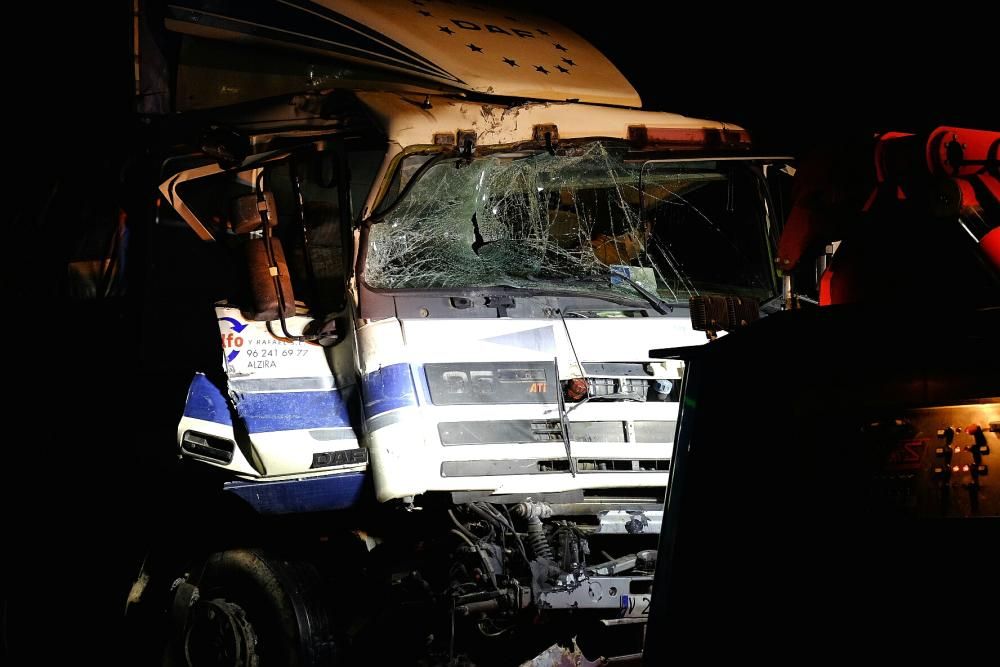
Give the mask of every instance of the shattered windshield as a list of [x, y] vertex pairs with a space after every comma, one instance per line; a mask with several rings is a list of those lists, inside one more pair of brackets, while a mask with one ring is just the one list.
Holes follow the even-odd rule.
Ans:
[[634, 287], [620, 278], [622, 274], [671, 303], [686, 301], [692, 295], [723, 292], [765, 297], [773, 293], [762, 186], [754, 168], [744, 162], [708, 160], [648, 163], [625, 161], [625, 149], [595, 141], [572, 149], [572, 154], [493, 155], [469, 162], [444, 161], [429, 167], [395, 207], [370, 229], [364, 280], [373, 288], [476, 288], [493, 286], [595, 292], [637, 299]]

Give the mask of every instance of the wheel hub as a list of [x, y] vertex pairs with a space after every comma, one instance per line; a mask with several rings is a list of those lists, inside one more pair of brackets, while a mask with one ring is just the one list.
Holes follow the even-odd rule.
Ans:
[[240, 606], [222, 599], [213, 599], [208, 601], [198, 600], [192, 610], [184, 640], [184, 654], [188, 667], [258, 667], [257, 642], [256, 635], [243, 610]]

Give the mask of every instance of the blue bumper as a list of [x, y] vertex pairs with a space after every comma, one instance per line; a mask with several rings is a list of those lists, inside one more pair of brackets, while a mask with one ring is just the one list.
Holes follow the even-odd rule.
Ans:
[[258, 512], [264, 514], [284, 514], [339, 510], [353, 506], [361, 500], [367, 476], [365, 472], [353, 472], [302, 479], [266, 482], [253, 482], [235, 481], [225, 483], [224, 490], [235, 494], [251, 505]]

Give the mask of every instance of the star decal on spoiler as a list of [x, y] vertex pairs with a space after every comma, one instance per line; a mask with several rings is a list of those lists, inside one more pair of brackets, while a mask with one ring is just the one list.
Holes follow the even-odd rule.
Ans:
[[554, 46], [556, 49], [564, 52], [568, 51], [568, 49], [559, 43], [555, 43]]
[[544, 74], [549, 74], [549, 71], [544, 68], [543, 66], [539, 65], [537, 66], [536, 66], [535, 70]]
[[572, 59], [562, 58], [563, 62], [572, 66], [577, 66], [577, 65]]
[[471, 44], [467, 44], [467, 47], [474, 52], [483, 52], [483, 48], [479, 47], [473, 43], [469, 43]]
[[425, 17], [431, 17], [432, 15], [429, 11], [423, 10], [418, 10], [418, 13]]
[[569, 73], [570, 70], [567, 68], [562, 67], [562, 66], [557, 64], [556, 69], [563, 73]]
[[439, 31], [443, 32], [449, 35], [455, 34], [455, 31], [454, 31], [447, 26], [439, 26]]
[[519, 67], [515, 60], [506, 57], [502, 59], [505, 63], [512, 67]]

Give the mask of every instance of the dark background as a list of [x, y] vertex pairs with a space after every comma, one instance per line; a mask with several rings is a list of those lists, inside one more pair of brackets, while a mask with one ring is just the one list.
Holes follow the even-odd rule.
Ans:
[[734, 122], [748, 128], [758, 147], [801, 153], [825, 143], [851, 139], [887, 130], [918, 131], [944, 124], [1000, 129], [1000, 107], [995, 100], [1000, 81], [995, 61], [998, 42], [995, 17], [954, 6], [926, 17], [905, 6], [894, 10], [826, 3], [798, 3], [783, 8], [770, 3], [643, 2], [587, 3], [553, 0], [539, 9], [571, 27], [601, 49], [635, 85], [647, 108]]
[[[157, 524], [157, 516], [135, 500], [155, 493], [148, 471], [132, 463], [134, 454], [156, 447], [148, 439], [151, 418], [169, 431], [177, 421], [172, 407], [158, 406], [147, 392], [148, 371], [139, 362], [140, 348], [168, 340], [179, 323], [166, 319], [160, 331], [137, 331], [119, 314], [83, 319], [57, 298], [67, 229], [94, 216], [86, 199], [77, 200], [69, 194], [107, 189], [113, 202], [125, 158], [142, 147], [131, 110], [130, 2], [21, 5], [8, 17], [0, 76], [3, 87], [3, 229], [5, 314], [4, 377], [6, 388], [3, 467], [4, 593], [8, 640], [28, 663], [52, 662], [51, 656], [109, 657], [119, 644], [113, 619], [121, 618], [123, 587], [135, 573], [136, 536], [182, 530], [185, 526]], [[935, 16], [915, 17], [910, 9], [883, 15], [821, 3], [783, 8], [762, 4], [634, 2], [588, 3], [552, 0], [520, 5], [563, 22], [599, 47], [636, 86], [647, 108], [735, 122], [750, 130], [760, 150], [801, 154], [825, 144], [857, 140], [877, 131], [926, 129], [941, 124], [1000, 129], [996, 102], [997, 68], [986, 59], [989, 48], [997, 49], [994, 18], [952, 5]], [[66, 207], [40, 225], [57, 183]]]

